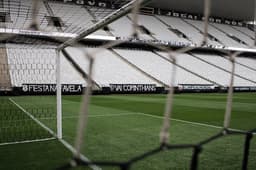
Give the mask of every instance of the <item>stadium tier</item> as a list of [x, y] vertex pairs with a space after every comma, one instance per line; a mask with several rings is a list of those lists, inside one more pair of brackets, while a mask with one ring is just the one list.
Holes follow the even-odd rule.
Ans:
[[233, 26], [235, 30], [236, 29], [240, 31], [245, 34], [252, 39], [256, 39], [253, 37], [255, 37], [255, 33], [251, 30], [247, 28], [243, 27], [235, 26]]
[[[110, 51], [109, 50], [105, 50], [95, 56], [95, 62], [94, 60], [95, 68], [93, 78], [101, 87], [109, 87], [110, 84], [157, 84], [158, 86], [158, 83], [151, 79], [147, 77], [137, 70], [136, 70], [130, 65], [126, 63], [119, 57], [115, 55]], [[70, 47], [68, 47], [67, 50], [68, 54], [77, 62], [84, 71], [88, 73], [88, 67], [89, 61], [84, 54], [81, 49]], [[85, 48], [82, 50], [86, 50], [90, 52], [97, 50], [97, 48]]]
[[218, 24], [215, 23], [211, 24], [211, 25], [223, 32], [227, 34], [227, 36], [228, 36], [232, 38], [237, 38], [237, 41], [239, 41], [245, 45], [249, 46], [253, 46], [254, 42], [253, 38], [250, 37], [245, 33], [234, 27], [222, 24]]
[[[196, 44], [200, 44], [202, 41], [202, 31], [199, 29], [198, 29], [192, 25], [184, 19], [173, 17], [162, 16], [158, 15], [160, 16], [155, 16], [160, 20], [171, 27], [172, 27], [177, 30], [179, 30], [185, 35], [186, 35], [189, 40]], [[221, 46], [221, 44], [216, 41], [209, 39], [208, 41], [209, 44], [217, 46]]]
[[253, 70], [256, 70], [255, 67], [256, 61], [254, 59], [246, 58], [237, 58], [237, 63], [241, 64], [248, 67]]
[[[22, 1], [22, 3], [19, 1], [11, 1], [3, 0], [2, 2], [3, 4], [1, 8], [0, 8], [2, 13], [5, 17], [5, 22], [1, 22], [3, 28], [18, 29], [29, 29], [31, 26], [32, 19], [31, 14], [32, 16], [32, 11], [31, 9], [33, 4], [33, 0], [26, 0]], [[39, 28], [45, 30], [52, 31], [57, 30], [53, 28], [53, 27], [49, 29], [48, 20], [47, 22], [46, 16], [49, 16], [47, 11], [42, 1], [39, 1], [39, 5], [40, 7], [38, 13], [37, 18], [40, 22], [38, 23], [40, 23]]]
[[[198, 57], [204, 62], [214, 67], [214, 66], [216, 67], [217, 65], [217, 69], [224, 71], [223, 73], [218, 76], [215, 76], [219, 79], [223, 79], [222, 83], [226, 84], [227, 86], [228, 82], [228, 77], [224, 78], [225, 73], [228, 76], [229, 73], [230, 75], [231, 65], [227, 59], [223, 57], [214, 55], [204, 55], [200, 54], [202, 55], [195, 55]], [[235, 72], [235, 83], [234, 81], [235, 86], [255, 86], [255, 83], [254, 83], [256, 79], [255, 70], [249, 68], [245, 66], [239, 65], [239, 61], [235, 66], [236, 67]], [[239, 59], [240, 62], [243, 62], [244, 59], [241, 60]], [[251, 81], [249, 81], [245, 79], [253, 80]], [[218, 71], [214, 72], [215, 73]]]
[[[22, 87], [22, 84], [56, 84], [56, 51], [51, 47], [47, 46], [38, 48], [34, 48], [33, 46], [25, 45], [16, 45], [6, 44], [6, 51], [8, 59], [8, 67], [11, 80], [12, 87]], [[85, 84], [85, 80], [78, 74], [70, 64], [65, 57], [62, 57], [61, 62], [61, 68], [62, 76], [61, 80], [62, 84]]]
[[[38, 5], [40, 6], [37, 18], [39, 22], [37, 23], [40, 30], [45, 31], [56, 31], [60, 29], [67, 33], [74, 33], [78, 34], [104, 17], [114, 11], [113, 9], [109, 9], [97, 7], [93, 7], [61, 3], [57, 1], [44, 2], [40, 1]], [[204, 25], [203, 21], [186, 19], [176, 17], [157, 15], [150, 14], [152, 15], [139, 15], [138, 18], [139, 22], [138, 23], [140, 35], [140, 39], [165, 41], [175, 43], [183, 43], [185, 44], [190, 43], [200, 45], [201, 43], [204, 29]], [[208, 44], [217, 46], [222, 45], [229, 47], [237, 47], [246, 48], [252, 46], [254, 42], [254, 33], [246, 27], [235, 26], [224, 24], [209, 23], [209, 40]], [[24, 0], [23, 4], [18, 1], [11, 1], [3, 0], [2, 14], [5, 18], [5, 22], [2, 22], [3, 28], [22, 29], [28, 29], [31, 25], [32, 19], [31, 15], [32, 13], [31, 9], [33, 0]], [[128, 37], [131, 35], [132, 15], [128, 15], [110, 24], [107, 30], [100, 30], [92, 34], [97, 35], [123, 37]]]
[[[47, 84], [51, 84], [55, 81], [56, 77], [55, 70], [56, 70], [55, 57], [55, 53], [49, 50], [37, 49], [19, 49], [19, 46], [16, 46], [16, 48], [11, 48], [7, 47], [7, 52], [10, 70], [10, 74], [13, 86], [20, 87], [23, 85], [21, 84], [33, 83], [31, 84], [37, 83], [41, 84], [43, 83]], [[28, 52], [31, 51], [31, 53]]]
[[[143, 70], [157, 79], [162, 81], [166, 85], [170, 84], [171, 81], [172, 63], [169, 62], [167, 56], [165, 59], [163, 56], [159, 56], [151, 52], [138, 50], [130, 50], [132, 51], [124, 50], [115, 50], [116, 52], [134, 64], [138, 67], [143, 69]], [[197, 77], [190, 73], [180, 68], [178, 68], [177, 73], [178, 74], [177, 79], [175, 85], [182, 84], [210, 84], [210, 83]], [[162, 54], [165, 55], [167, 54]]]
[[[227, 36], [228, 33], [218, 29], [215, 27], [211, 25], [209, 25], [209, 34], [218, 41], [222, 43], [224, 46], [233, 47], [237, 47], [246, 48], [246, 45], [242, 45], [244, 44], [238, 42], [238, 41], [231, 38]], [[188, 20], [186, 21], [188, 22], [196, 28], [200, 30], [202, 33], [204, 30], [204, 23], [202, 21]]]
[[167, 25], [166, 25], [153, 16], [141, 15], [139, 15], [139, 22], [138, 24], [146, 28], [147, 28], [154, 38], [158, 40], [169, 41], [170, 39], [175, 42], [189, 43], [189, 40], [182, 37], [182, 35], [179, 35], [177, 32], [175, 35], [175, 32], [171, 31], [172, 27]]
[[[63, 25], [62, 29], [64, 32], [71, 33], [79, 33], [89, 26], [93, 25], [94, 22], [96, 22], [94, 18], [90, 14], [85, 7], [73, 5], [56, 3], [49, 3], [50, 8], [51, 8], [53, 13], [55, 17], [59, 17], [63, 23]], [[102, 32], [101, 30], [94, 33], [97, 35], [107, 35], [107, 33], [103, 31]], [[68, 16], [67, 14], [68, 11]]]
[[[117, 49], [112, 50], [104, 50], [95, 56], [95, 68], [93, 78], [100, 87], [108, 87], [112, 84], [155, 84], [158, 86], [166, 86], [170, 85], [172, 65], [166, 53], [141, 50]], [[8, 69], [12, 86], [15, 87], [22, 87], [23, 84], [54, 84], [56, 80], [56, 51], [52, 49], [40, 47], [39, 49], [28, 46], [13, 45], [7, 44], [6, 49], [6, 53], [8, 60]], [[180, 66], [177, 70], [177, 79], [174, 86], [181, 84], [212, 84], [211, 80], [216, 83], [215, 85], [229, 86], [229, 78], [231, 66], [230, 62], [223, 56], [208, 54], [187, 53], [189, 54], [184, 54], [178, 55], [177, 62]], [[255, 63], [253, 59], [242, 58], [238, 58], [236, 65], [234, 86], [255, 86], [256, 79], [255, 75]], [[61, 80], [62, 84], [83, 84], [85, 87], [85, 81], [81, 76], [72, 66], [66, 58], [61, 53]], [[90, 53], [98, 49], [96, 48], [79, 48], [69, 47], [66, 51], [69, 56], [83, 69], [85, 73], [88, 73], [88, 60], [82, 51], [85, 50]], [[197, 75], [201, 75], [211, 81], [208, 81], [197, 76]]]

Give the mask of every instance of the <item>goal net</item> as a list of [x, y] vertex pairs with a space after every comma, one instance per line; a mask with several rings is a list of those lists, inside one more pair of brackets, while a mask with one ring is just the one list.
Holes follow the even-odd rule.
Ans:
[[1, 74], [3, 85], [1, 82], [1, 88], [0, 105], [0, 141], [1, 145], [15, 143], [52, 139], [56, 137], [55, 135], [57, 131], [56, 122], [57, 117], [56, 114], [56, 97], [43, 96], [46, 95], [51, 95], [55, 96], [56, 92], [56, 63], [55, 50], [45, 46], [45, 48], [22, 44], [6, 44], [4, 48], [2, 48], [1, 58], [3, 62], [1, 64]]
[[[236, 87], [238, 91], [245, 87], [250, 90], [256, 89], [255, 69], [251, 63], [256, 59], [252, 57], [242, 61], [244, 51], [256, 52], [251, 48], [254, 43], [252, 30], [248, 31], [250, 42], [246, 42], [225, 32], [226, 27], [209, 23], [211, 0], [205, 0], [204, 14], [201, 21], [190, 21], [191, 18], [172, 18], [178, 14], [170, 11], [159, 11], [149, 8], [141, 8], [148, 0], [137, 0], [87, 1], [27, 0], [4, 1], [0, 1], [0, 8], [4, 10], [0, 30], [3, 35], [0, 39], [2, 43], [0, 49], [0, 145], [39, 141], [54, 139], [58, 139], [74, 154], [70, 162], [59, 168], [64, 169], [76, 166], [88, 166], [93, 169], [99, 169], [105, 166], [117, 168], [124, 170], [130, 169], [134, 164], [144, 160], [151, 156], [165, 151], [187, 149], [192, 151], [190, 157], [190, 169], [197, 169], [200, 155], [207, 144], [225, 136], [239, 135], [245, 138], [242, 166], [245, 170], [248, 164], [251, 138], [255, 135], [255, 130], [239, 130], [230, 128], [232, 115], [233, 93]], [[192, 144], [170, 144], [172, 121], [173, 105], [176, 92], [201, 92], [227, 92], [227, 101], [224, 106], [225, 110], [222, 126], [207, 125], [221, 131], [217, 134]], [[99, 153], [100, 160], [89, 160], [90, 156], [86, 151], [88, 145], [94, 143], [93, 138], [87, 143], [89, 132], [95, 134], [95, 139], [99, 139], [93, 149], [104, 145], [104, 139], [100, 135], [105, 130], [104, 123], [112, 127], [113, 132], [121, 128], [120, 137], [132, 143], [141, 136], [160, 137], [159, 147], [149, 149], [139, 154], [136, 149], [129, 159], [119, 161], [116, 154], [114, 158], [104, 159], [111, 149], [121, 153], [115, 145], [115, 141], [107, 141], [113, 146]], [[96, 106], [90, 105], [93, 93], [104, 93], [110, 94], [121, 92], [127, 93], [144, 92], [164, 93], [168, 94], [163, 112], [158, 115], [148, 115], [137, 110], [136, 98], [132, 97], [128, 100], [134, 100], [131, 112], [122, 112], [121, 108], [111, 108], [108, 104], [108, 99], [99, 99], [102, 105]], [[137, 118], [144, 116], [155, 118], [153, 122], [160, 119], [160, 131], [153, 135], [130, 126], [135, 126]], [[119, 120], [120, 125], [114, 125], [112, 120], [120, 115], [135, 116], [129, 119]], [[139, 134], [133, 136], [134, 141], [124, 135], [130, 130]], [[62, 94], [81, 94], [81, 100], [72, 96], [62, 96]], [[99, 126], [87, 128], [90, 122]], [[236, 33], [241, 32], [240, 28], [232, 27]], [[108, 119], [91, 121], [93, 118], [110, 118]], [[228, 48], [229, 42], [235, 46], [239, 48]], [[97, 114], [90, 115], [92, 108]], [[114, 100], [119, 101], [121, 96], [117, 96]], [[194, 125], [201, 124], [196, 122], [189, 122]], [[127, 107], [125, 102], [119, 106]], [[111, 136], [112, 130], [105, 135]], [[187, 26], [193, 31], [186, 31]], [[202, 55], [209, 50], [210, 54]], [[177, 120], [184, 123], [188, 121]], [[108, 115], [107, 111], [113, 112]]]
[[[30, 142], [62, 138], [62, 126], [61, 111], [62, 107], [61, 98], [61, 94], [81, 94], [87, 83], [84, 79], [89, 75], [81, 69], [78, 63], [64, 52], [56, 53], [57, 46], [68, 40], [79, 36], [83, 33], [82, 39], [91, 33], [101, 25], [104, 25], [102, 20], [107, 19], [111, 21], [128, 13], [135, 1], [128, 1], [118, 0], [110, 2], [84, 1], [70, 1], [40, 0], [20, 0], [10, 1], [4, 0], [0, 2], [0, 30], [1, 34], [0, 59], [0, 139], [0, 145], [12, 144], [26, 142]], [[113, 39], [113, 35], [106, 26], [88, 38], [94, 38]], [[97, 84], [94, 88], [101, 89]]]
[[[76, 37], [62, 44], [57, 48], [61, 51], [65, 51], [76, 56], [73, 58], [83, 58], [84, 61], [77, 59], [81, 65], [86, 65], [86, 69], [87, 75], [86, 79], [87, 85], [81, 102], [80, 115], [78, 121], [75, 142], [75, 151], [72, 161], [61, 168], [65, 169], [74, 166], [96, 166], [96, 169], [100, 167], [113, 167], [125, 170], [130, 169], [136, 164], [150, 157], [168, 150], [179, 150], [188, 149], [192, 150], [190, 161], [190, 169], [198, 169], [200, 155], [207, 144], [208, 144], [226, 136], [239, 135], [246, 138], [243, 148], [241, 166], [246, 169], [248, 165], [250, 142], [255, 133], [255, 129], [247, 131], [234, 129], [230, 128], [232, 114], [233, 92], [243, 86], [254, 89], [256, 82], [254, 77], [246, 73], [256, 71], [239, 59], [246, 56], [242, 54], [245, 49], [249, 49], [253, 47], [254, 41], [250, 41], [243, 43], [235, 37], [230, 36], [226, 31], [224, 27], [211, 23], [210, 13], [211, 5], [210, 0], [204, 0], [204, 16], [202, 21], [189, 21], [182, 19], [179, 21], [158, 15], [152, 16], [144, 16], [143, 14], [152, 14], [149, 9], [142, 9], [139, 14], [140, 5], [141, 0], [136, 2], [132, 9], [132, 13], [122, 19], [113, 22], [107, 19], [102, 19], [102, 25], [97, 28], [103, 28], [108, 24], [109, 28], [115, 28], [115, 24], [123, 25], [124, 32], [129, 38], [123, 38], [119, 37], [119, 41], [111, 41], [92, 48], [90, 45], [86, 47], [79, 45], [81, 38], [89, 33], [93, 28], [87, 30]], [[90, 123], [90, 109], [91, 95], [93, 91], [93, 85], [97, 84], [101, 87], [109, 82], [100, 76], [108, 77], [108, 72], [111, 76], [116, 74], [109, 70], [99, 73], [105, 65], [109, 65], [114, 71], [115, 67], [122, 66], [121, 63], [125, 63], [127, 67], [132, 68], [130, 73], [135, 77], [143, 75], [138, 82], [144, 78], [144, 82], [153, 82], [159, 86], [164, 87], [168, 93], [165, 106], [164, 113], [162, 116], [163, 122], [161, 126], [159, 147], [149, 150], [123, 161], [116, 159], [112, 159], [86, 160], [81, 156], [85, 151], [91, 141], [87, 136], [87, 130], [93, 133], [98, 133], [96, 129], [92, 132], [92, 126], [88, 127]], [[174, 94], [177, 89], [190, 92], [197, 91], [227, 92], [227, 99], [223, 122], [222, 126], [214, 126], [221, 131], [214, 135], [210, 135], [205, 139], [193, 144], [170, 144], [170, 132], [173, 108]], [[128, 92], [139, 88], [135, 83], [125, 84], [125, 77], [131, 82], [134, 80], [129, 79], [129, 74], [121, 75], [126, 71], [124, 66], [121, 74], [120, 72], [115, 78], [122, 77], [117, 84], [110, 85], [110, 88]], [[176, 34], [172, 39], [179, 37], [182, 43], [157, 40], [164, 38], [168, 33], [160, 35], [163, 30], [160, 25], [164, 26]], [[195, 39], [191, 36], [185, 35], [186, 30], [180, 27], [175, 29], [170, 25], [181, 21], [187, 23], [182, 26], [188, 26], [199, 36]], [[141, 51], [128, 45], [130, 42], [141, 43], [145, 46]], [[210, 50], [212, 53], [204, 55], [202, 51], [198, 53], [193, 52], [202, 49]], [[119, 63], [112, 67], [105, 57], [114, 62]], [[129, 127], [133, 131], [140, 131], [141, 129], [134, 127]], [[130, 23], [129, 35], [125, 23]], [[112, 125], [116, 128], [123, 128], [123, 125]], [[124, 130], [118, 137], [122, 138], [126, 131]], [[131, 110], [136, 110], [136, 102], [133, 102], [134, 106]], [[167, 72], [156, 71], [160, 70], [160, 66]], [[127, 45], [127, 49], [122, 49], [124, 43]], [[228, 48], [233, 45], [242, 48]], [[159, 27], [150, 25], [157, 22]], [[171, 15], [171, 11], [165, 13], [165, 15]], [[112, 97], [121, 101], [121, 97]], [[103, 152], [99, 157], [100, 158], [105, 157]], [[119, 115], [129, 115], [130, 113], [123, 113]], [[120, 102], [123, 107], [127, 107], [124, 103]], [[155, 118], [160, 118], [154, 115], [148, 115]], [[132, 70], [136, 70], [138, 74], [133, 73]], [[103, 106], [110, 106], [104, 102]], [[138, 111], [134, 114], [143, 114]], [[192, 124], [201, 124], [192, 121]], [[184, 123], [188, 121], [177, 120]], [[149, 135], [142, 132], [141, 135]], [[222, 38], [218, 35], [227, 36]], [[112, 146], [113, 143], [106, 141]], [[229, 40], [234, 43], [229, 44]], [[244, 72], [245, 67], [248, 72]], [[111, 149], [115, 150], [115, 147], [111, 147]], [[154, 164], [150, 162], [148, 166]], [[219, 32], [214, 34], [217, 29]], [[254, 61], [253, 57], [249, 60]], [[159, 59], [151, 59], [154, 57]], [[94, 115], [101, 117], [102, 115]]]

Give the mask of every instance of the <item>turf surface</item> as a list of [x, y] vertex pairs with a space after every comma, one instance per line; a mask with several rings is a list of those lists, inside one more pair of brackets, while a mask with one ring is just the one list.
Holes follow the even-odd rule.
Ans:
[[[93, 96], [91, 102], [89, 119], [83, 149], [83, 153], [92, 160], [107, 160], [124, 161], [143, 153], [148, 150], [153, 149], [159, 145], [159, 132], [161, 128], [162, 120], [166, 98], [166, 95], [112, 95], [108, 96]], [[179, 94], [175, 96], [173, 114], [173, 119], [171, 122], [170, 143], [174, 144], [189, 143], [196, 143], [220, 131], [218, 127], [222, 125], [225, 110], [226, 98], [226, 94]], [[71, 157], [71, 153], [61, 144], [57, 140], [43, 142], [0, 146], [0, 169], [54, 169], [68, 162]], [[213, 142], [205, 146], [200, 158], [200, 162], [199, 169], [241, 169], [244, 138], [239, 136], [230, 136]], [[234, 97], [234, 102], [232, 115], [231, 128], [245, 130], [256, 128], [256, 93], [236, 93]], [[131, 169], [188, 169], [192, 153], [192, 150], [181, 150], [177, 151], [165, 151], [144, 160], [133, 165]], [[81, 101], [81, 96], [63, 96], [63, 129], [64, 139], [73, 145], [76, 132], [77, 124]], [[15, 102], [27, 110], [34, 108], [55, 108], [56, 101], [55, 97], [49, 96], [23, 96], [21, 97], [11, 97]], [[256, 140], [254, 137], [250, 152], [249, 169], [256, 169]], [[55, 118], [51, 116], [46, 119], [42, 116], [37, 118], [56, 132]], [[12, 106], [17, 110], [17, 106]]]

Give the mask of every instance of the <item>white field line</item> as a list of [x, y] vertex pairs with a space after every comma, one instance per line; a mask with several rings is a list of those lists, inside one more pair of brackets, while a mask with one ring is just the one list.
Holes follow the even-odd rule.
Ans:
[[[101, 117], [115, 117], [124, 116], [133, 115], [137, 115], [137, 113], [131, 112], [125, 112], [123, 113], [111, 114], [107, 114], [91, 115], [87, 116], [90, 118], [90, 117], [92, 118], [96, 117], [94, 118]], [[76, 119], [80, 117], [78, 116], [64, 116], [61, 118], [66, 119]], [[48, 118], [39, 118], [43, 120], [46, 119], [55, 119], [57, 118], [50, 117]]]
[[[163, 119], [165, 117], [160, 116], [152, 115], [144, 113], [138, 112], [125, 112], [127, 113], [113, 114], [108, 114], [96, 115], [92, 115], [88, 117], [110, 117], [119, 116], [136, 115], [141, 115], [145, 116], [159, 119]], [[171, 118], [169, 119], [177, 122], [179, 122], [189, 124], [200, 126], [202, 126], [212, 128], [219, 129], [223, 129], [223, 127], [214, 125], [207, 124], [195, 122], [188, 121], [179, 119]], [[79, 118], [77, 117], [79, 116], [67, 116], [62, 118], [66, 119]], [[241, 132], [245, 132], [245, 131], [237, 129], [234, 129], [230, 128], [230, 130], [240, 131]], [[252, 133], [255, 135], [256, 135], [256, 133]]]
[[50, 138], [40, 139], [32, 140], [28, 140], [22, 141], [14, 142], [0, 143], [0, 146], [10, 145], [19, 144], [32, 143], [36, 142], [40, 142], [52, 140], [56, 140], [56, 138], [54, 137]]
[[106, 114], [92, 115], [87, 116], [89, 117], [110, 117], [123, 116], [132, 115], [136, 115], [136, 113], [132, 112], [123, 112], [125, 113], [111, 114]]
[[[212, 125], [208, 124], [201, 123], [188, 121], [179, 119], [171, 118], [168, 119], [178, 122], [189, 124], [201, 126], [213, 128], [218, 129], [223, 129], [223, 127], [219, 126]], [[163, 119], [165, 117], [153, 115], [143, 113], [137, 112], [138, 115], [142, 115], [150, 117], [159, 119]], [[231, 130], [239, 131], [242, 132], [246, 132], [242, 130], [229, 128]], [[253, 133], [253, 135], [256, 135], [256, 133]]]
[[[96, 117], [94, 118], [101, 117], [115, 117], [122, 116], [133, 115], [137, 115], [137, 113], [131, 112], [123, 112], [125, 113], [111, 114], [107, 114], [91, 115], [87, 116], [92, 118]], [[36, 118], [39, 120], [55, 120], [58, 118], [54, 117], [47, 117], [43, 118]], [[78, 116], [63, 116], [62, 119], [77, 119], [80, 117]], [[32, 119], [30, 119], [24, 119], [20, 120], [8, 120], [8, 122], [14, 122], [12, 123], [25, 121], [30, 120]]]
[[[88, 117], [106, 117], [119, 116], [134, 115], [138, 114], [136, 115], [142, 115], [150, 117], [159, 119], [163, 119], [164, 117], [162, 116], [152, 115], [144, 113], [138, 112], [124, 112], [126, 113], [116, 114], [112, 114], [92, 115]], [[171, 118], [169, 119], [177, 122], [179, 122], [189, 124], [200, 126], [208, 127], [217, 129], [221, 129], [224, 127], [213, 125], [202, 123], [188, 121], [179, 119]], [[66, 119], [78, 118], [78, 116], [68, 116], [67, 117], [63, 117], [64, 119], [68, 118]], [[243, 130], [235, 129], [230, 128], [230, 130], [234, 130], [244, 132]], [[253, 134], [256, 135], [256, 133]]]
[[[154, 115], [138, 112], [123, 112], [125, 113], [115, 114], [107, 114], [93, 115], [87, 116], [90, 117], [111, 117], [120, 116], [137, 115], [141, 115], [145, 116], [159, 119], [163, 119], [165, 117]], [[221, 129], [224, 127], [213, 125], [202, 123], [188, 121], [179, 119], [172, 118], [169, 120], [172, 120], [178, 122], [189, 124], [200, 126], [208, 127], [210, 128]], [[63, 119], [75, 119], [79, 118], [79, 116], [64, 116]], [[240, 131], [241, 132], [245, 132], [245, 131], [237, 129], [234, 129], [230, 128], [230, 130]], [[55, 118], [41, 118], [41, 120], [52, 119], [57, 119]], [[253, 135], [256, 135], [256, 133], [253, 133]]]
[[[57, 138], [57, 135], [49, 128], [41, 122], [28, 112], [21, 106], [14, 101], [13, 99], [9, 98], [10, 101], [20, 109], [33, 120], [40, 125], [40, 126], [46, 130], [56, 138]], [[74, 154], [77, 153], [76, 149], [71, 145], [63, 139], [58, 139], [64, 146]], [[94, 170], [101, 170], [101, 168], [95, 165], [90, 165], [89, 167]], [[81, 154], [79, 155], [82, 160], [87, 161], [91, 161], [88, 158]]]
[[21, 110], [29, 117], [33, 120], [43, 128], [47, 131], [53, 136], [56, 137], [56, 134], [49, 128], [40, 121], [37, 119], [23, 108], [23, 107], [16, 103], [13, 99], [9, 98], [10, 101]]

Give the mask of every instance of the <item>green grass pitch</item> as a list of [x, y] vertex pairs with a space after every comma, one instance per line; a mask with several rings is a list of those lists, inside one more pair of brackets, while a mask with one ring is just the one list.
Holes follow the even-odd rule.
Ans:
[[[83, 152], [90, 160], [124, 161], [159, 146], [159, 132], [161, 128], [166, 98], [166, 95], [114, 95], [104, 96], [100, 95], [91, 97], [90, 112], [83, 148]], [[219, 132], [222, 125], [225, 111], [226, 99], [226, 94], [177, 94], [174, 99], [173, 118], [171, 121], [170, 138], [170, 144], [189, 144], [196, 143]], [[56, 140], [49, 141], [1, 146], [0, 147], [0, 169], [8, 170], [15, 169], [55, 169], [68, 162], [72, 155], [63, 145]], [[243, 151], [244, 137], [238, 136], [229, 136], [205, 145], [200, 156], [199, 165], [199, 169], [241, 169]], [[189, 169], [192, 152], [192, 150], [180, 150], [178, 151], [165, 151], [144, 160], [133, 165], [131, 169], [150, 170]], [[256, 93], [235, 93], [232, 115], [231, 128], [243, 130], [248, 130], [256, 128]], [[81, 96], [63, 96], [63, 136], [66, 141], [73, 145], [75, 137], [81, 101]], [[52, 96], [22, 96], [10, 98], [25, 109], [34, 110], [30, 108], [51, 107], [55, 108], [56, 99]], [[256, 169], [256, 136], [252, 139], [249, 161], [249, 169], [253, 170]], [[55, 131], [56, 127], [54, 117], [50, 116], [50, 119], [40, 119], [42, 122]], [[13, 109], [17, 109], [17, 106], [13, 105]], [[101, 169], [112, 169], [114, 168], [103, 168]], [[7, 101], [9, 97], [5, 97]]]

